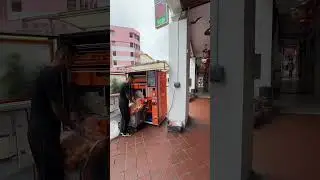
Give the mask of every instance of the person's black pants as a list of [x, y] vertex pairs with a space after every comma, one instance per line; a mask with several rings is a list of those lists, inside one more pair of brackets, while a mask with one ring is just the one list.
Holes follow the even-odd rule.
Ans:
[[130, 112], [129, 105], [128, 103], [124, 103], [120, 102], [119, 105], [120, 110], [122, 118], [121, 116], [121, 127], [120, 129], [121, 133], [128, 133], [128, 125], [130, 121]]
[[64, 180], [65, 178], [64, 170], [63, 166], [64, 164], [63, 159], [63, 155], [62, 150], [60, 144], [60, 136], [61, 135], [48, 137], [48, 135], [37, 133], [28, 132], [28, 137], [30, 148], [31, 149], [35, 165], [36, 165], [37, 173], [37, 180]]

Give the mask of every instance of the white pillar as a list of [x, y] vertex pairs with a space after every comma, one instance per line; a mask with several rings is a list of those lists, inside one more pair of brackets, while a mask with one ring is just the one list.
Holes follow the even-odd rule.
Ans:
[[190, 94], [192, 91], [193, 90], [195, 90], [196, 77], [195, 64], [196, 66], [195, 61], [197, 60], [193, 57], [194, 58], [190, 58], [190, 67], [189, 65], [190, 71], [189, 70], [190, 74], [190, 82], [191, 80], [190, 84], [191, 82], [189, 89]]
[[256, 0], [256, 18], [255, 23], [256, 21], [255, 27], [256, 31], [255, 32], [255, 53], [260, 54], [261, 54], [261, 78], [256, 80], [255, 81], [255, 96], [259, 96], [259, 87], [269, 87], [271, 86], [272, 74], [272, 68], [271, 70], [272, 64], [272, 33], [273, 27], [272, 29], [273, 21], [273, 1], [271, 0]]
[[[188, 94], [189, 88], [188, 84], [189, 72], [189, 63], [187, 49], [188, 45], [187, 24], [187, 19], [184, 19], [175, 21], [169, 24], [169, 65], [170, 69], [169, 76], [169, 106], [168, 113], [169, 127], [176, 127], [180, 128], [185, 126], [187, 120], [188, 114]], [[180, 83], [180, 87], [175, 87], [174, 83]]]
[[[215, 180], [248, 180], [250, 174], [252, 158], [252, 141], [253, 119], [253, 94], [254, 84], [252, 72], [252, 62], [254, 59], [254, 20], [255, 0], [216, 0], [211, 2], [211, 13], [213, 25], [211, 40], [211, 49], [213, 57], [213, 65], [218, 59], [219, 64], [225, 68], [225, 79], [224, 83], [211, 84], [211, 167], [211, 178]], [[219, 6], [215, 8], [218, 2]]]

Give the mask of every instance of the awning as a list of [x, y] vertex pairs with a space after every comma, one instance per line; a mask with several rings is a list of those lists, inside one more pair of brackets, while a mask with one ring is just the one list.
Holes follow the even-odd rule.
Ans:
[[127, 73], [134, 72], [153, 71], [152, 70], [162, 71], [166, 71], [165, 72], [169, 70], [169, 66], [167, 62], [165, 61], [157, 61], [155, 62], [149, 63], [126, 67], [126, 71]]
[[46, 19], [50, 21], [59, 21], [68, 24], [77, 28], [83, 31], [109, 29], [110, 23], [110, 9], [109, 5], [104, 7], [86, 10], [80, 10], [65, 12], [52, 14], [36, 16], [24, 18], [22, 20], [23, 22], [27, 22], [39, 20]]

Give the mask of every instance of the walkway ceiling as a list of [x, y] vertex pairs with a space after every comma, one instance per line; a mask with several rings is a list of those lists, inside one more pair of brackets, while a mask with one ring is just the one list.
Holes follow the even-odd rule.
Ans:
[[306, 35], [306, 34], [310, 33], [311, 28], [312, 24], [313, 14], [317, 5], [317, 0], [277, 0], [276, 3], [277, 9], [279, 14], [280, 28], [282, 38], [289, 39], [296, 39]]
[[194, 56], [198, 57], [202, 57], [203, 55], [203, 50], [210, 47], [210, 36], [206, 36], [205, 33], [208, 28], [210, 28], [210, 3], [206, 3], [206, 4], [201, 5], [194, 8], [190, 10], [188, 14], [188, 18], [190, 19], [189, 28], [191, 35], [190, 39], [191, 41], [191, 45], [193, 49], [193, 52]]
[[110, 24], [109, 22], [110, 8], [109, 6], [105, 6], [107, 7], [103, 7], [94, 9], [85, 10], [81, 10], [66, 12], [59, 13], [46, 15], [29, 17], [22, 19], [23, 22], [27, 22], [39, 20], [44, 19], [46, 19], [50, 21], [59, 21], [70, 25], [82, 31], [108, 29]]
[[210, 2], [210, 0], [180, 0], [181, 4], [183, 10], [191, 9], [204, 4]]
[[278, 11], [281, 14], [290, 14], [292, 10], [292, 9], [297, 7], [301, 4], [309, 0], [276, 0]]

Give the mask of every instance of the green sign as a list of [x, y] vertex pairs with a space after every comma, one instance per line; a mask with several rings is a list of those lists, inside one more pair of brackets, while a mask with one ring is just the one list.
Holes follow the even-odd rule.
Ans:
[[155, 0], [155, 27], [158, 29], [167, 25], [168, 23], [169, 25], [169, 11], [168, 6], [166, 2], [166, 0]]

